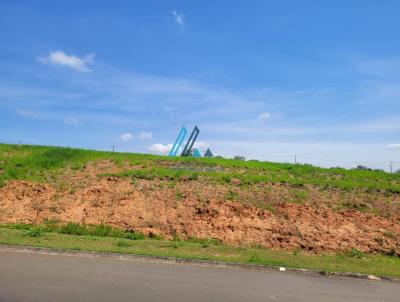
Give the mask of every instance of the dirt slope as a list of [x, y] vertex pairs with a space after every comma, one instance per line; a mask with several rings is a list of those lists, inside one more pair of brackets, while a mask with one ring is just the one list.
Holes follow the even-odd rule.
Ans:
[[118, 170], [111, 162], [101, 162], [96, 164], [89, 165], [82, 171], [67, 171], [55, 182], [48, 184], [36, 184], [23, 181], [10, 181], [0, 191], [0, 223], [22, 222], [35, 223], [54, 218], [64, 222], [72, 221], [87, 224], [105, 223], [113, 226], [168, 237], [200, 237], [215, 238], [229, 244], [244, 245], [261, 245], [269, 248], [294, 250], [300, 249], [317, 253], [343, 251], [354, 248], [364, 252], [380, 252], [400, 255], [400, 217], [399, 212], [400, 196], [377, 193], [347, 192], [307, 187], [300, 190], [283, 184], [261, 184], [245, 187], [234, 181], [229, 185], [225, 186], [202, 179], [194, 181], [184, 180], [178, 182], [154, 180], [132, 180], [128, 178], [99, 177], [97, 173]]

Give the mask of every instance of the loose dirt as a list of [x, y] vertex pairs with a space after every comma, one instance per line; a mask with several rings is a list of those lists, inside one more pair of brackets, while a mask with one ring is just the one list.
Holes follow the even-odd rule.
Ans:
[[56, 219], [62, 222], [76, 222], [84, 224], [107, 224], [115, 227], [171, 238], [177, 236], [181, 238], [195, 237], [220, 239], [223, 243], [245, 246], [262, 246], [274, 249], [303, 250], [318, 253], [344, 251], [355, 249], [370, 253], [400, 254], [400, 196], [381, 193], [368, 193], [356, 191], [325, 190], [315, 187], [296, 188], [283, 184], [260, 184], [245, 187], [234, 181], [225, 185], [214, 183], [207, 179], [174, 181], [148, 180], [98, 176], [99, 173], [115, 172], [120, 169], [108, 161], [89, 165], [82, 171], [68, 170], [56, 180], [47, 184], [40, 184], [23, 181], [11, 181], [0, 189], [0, 223], [39, 223], [47, 219]]

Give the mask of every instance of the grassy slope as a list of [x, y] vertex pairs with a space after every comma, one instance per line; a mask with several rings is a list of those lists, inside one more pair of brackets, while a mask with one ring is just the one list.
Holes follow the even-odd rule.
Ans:
[[305, 268], [330, 272], [352, 272], [385, 276], [400, 277], [400, 258], [377, 255], [364, 255], [357, 252], [345, 254], [331, 255], [312, 255], [301, 253], [292, 253], [280, 251], [274, 251], [262, 248], [245, 248], [222, 245], [208, 240], [170, 241], [151, 239], [144, 239], [132, 240], [116, 237], [104, 237], [85, 235], [80, 236], [55, 233], [48, 233], [15, 229], [2, 226], [0, 230], [0, 243], [6, 244], [89, 251], [126, 253], [141, 255], [171, 257], [222, 261], [229, 262], [278, 266], [297, 268]]
[[400, 174], [391, 174], [380, 171], [347, 170], [339, 168], [326, 169], [307, 165], [299, 165], [253, 161], [245, 161], [216, 158], [183, 158], [179, 157], [173, 158], [161, 156], [126, 153], [116, 153], [77, 149], [55, 147], [33, 146], [21, 146], [0, 144], [0, 183], [13, 179], [29, 180], [42, 182], [55, 177], [61, 168], [68, 166], [74, 169], [81, 169], [88, 161], [106, 159], [110, 159], [119, 164], [125, 161], [133, 165], [143, 165], [143, 170], [122, 172], [117, 175], [144, 178], [159, 178], [177, 179], [184, 177], [194, 178], [203, 177], [222, 182], [228, 182], [233, 178], [241, 179], [242, 185], [261, 182], [286, 183], [300, 187], [307, 184], [328, 188], [334, 187], [345, 190], [360, 189], [368, 191], [383, 191], [396, 194], [400, 192]]
[[[0, 145], [0, 184], [15, 179], [43, 182], [55, 179], [63, 168], [81, 169], [88, 161], [111, 159], [118, 165], [127, 162], [144, 168], [137, 170], [128, 170], [115, 175], [121, 177], [156, 178], [156, 177], [173, 180], [203, 177], [215, 181], [229, 183], [233, 177], [241, 180], [242, 185], [261, 182], [278, 183], [286, 183], [299, 187], [309, 184], [326, 188], [333, 187], [348, 190], [382, 191], [388, 194], [400, 194], [400, 175], [376, 171], [367, 171], [319, 168], [308, 165], [298, 165], [251, 161], [230, 160], [218, 158], [207, 159], [179, 158], [139, 154], [117, 153], [55, 147]], [[20, 230], [1, 227], [0, 232], [0, 243], [86, 250], [119, 252], [139, 254], [228, 261], [309, 268], [330, 271], [348, 271], [400, 277], [400, 263], [399, 258], [376, 255], [361, 255], [357, 252], [349, 255], [333, 255], [327, 256], [296, 253], [277, 252], [259, 248], [239, 248], [200, 242], [167, 241], [146, 239], [133, 241], [116, 236], [112, 237], [97, 237], [89, 235], [82, 236], [59, 234], [60, 231], [42, 234], [47, 230], [41, 230], [37, 238], [34, 233], [26, 234], [30, 230]]]

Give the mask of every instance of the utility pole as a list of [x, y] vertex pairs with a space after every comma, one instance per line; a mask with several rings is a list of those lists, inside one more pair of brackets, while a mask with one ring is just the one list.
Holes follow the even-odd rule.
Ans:
[[112, 151], [114, 154], [115, 149], [115, 145], [112, 145]]
[[297, 164], [297, 155], [295, 153], [294, 158], [295, 164]]
[[390, 173], [393, 174], [393, 172], [392, 161], [389, 162], [390, 166]]

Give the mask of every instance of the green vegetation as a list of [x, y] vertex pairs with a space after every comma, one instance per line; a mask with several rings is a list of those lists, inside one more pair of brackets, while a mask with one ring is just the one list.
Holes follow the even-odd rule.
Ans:
[[[0, 243], [4, 244], [52, 248], [72, 250], [123, 253], [141, 255], [198, 259], [242, 263], [314, 269], [329, 272], [351, 272], [387, 276], [400, 277], [400, 258], [381, 255], [367, 255], [355, 250], [344, 253], [332, 255], [316, 255], [303, 253], [299, 251], [292, 252], [274, 251], [259, 247], [239, 247], [223, 245], [217, 240], [192, 238], [188, 240], [182, 240], [176, 237], [173, 241], [151, 239], [143, 237], [132, 240], [123, 238], [119, 235], [115, 237], [114, 229], [106, 231], [101, 227], [98, 236], [88, 235], [92, 232], [96, 234], [95, 227], [85, 227], [71, 226], [67, 228], [70, 232], [85, 233], [84, 235], [73, 235], [61, 234], [61, 228], [53, 229], [49, 224], [37, 226], [19, 224], [19, 225], [0, 226]], [[108, 232], [111, 236], [104, 236]], [[119, 234], [125, 234], [121, 230]]]
[[[156, 178], [171, 181], [186, 181], [195, 180], [200, 178], [223, 183], [230, 183], [234, 178], [240, 181], [241, 186], [260, 183], [285, 183], [295, 187], [300, 188], [305, 185], [313, 185], [321, 187], [321, 189], [338, 188], [345, 190], [359, 189], [369, 191], [384, 191], [390, 194], [400, 194], [400, 174], [391, 174], [380, 171], [373, 171], [356, 169], [348, 170], [337, 168], [326, 169], [307, 165], [281, 163], [261, 162], [254, 160], [247, 161], [218, 158], [188, 158], [126, 153], [117, 153], [78, 149], [55, 147], [0, 144], [0, 185], [4, 185], [7, 180], [17, 179], [51, 183], [64, 168], [75, 170], [83, 169], [88, 162], [105, 159], [114, 161], [116, 165], [122, 168], [125, 162], [135, 167], [115, 174], [104, 174], [99, 176], [111, 176], [150, 179]], [[303, 193], [296, 193], [295, 199], [299, 202], [304, 198]]]
[[98, 225], [89, 226], [76, 223], [70, 222], [66, 224], [61, 224], [54, 220], [47, 220], [42, 224], [37, 225], [18, 223], [14, 224], [0, 225], [0, 227], [26, 231], [25, 235], [32, 237], [40, 237], [44, 233], [56, 233], [81, 236], [84, 235], [100, 237], [113, 237], [126, 239], [131, 240], [140, 240], [146, 238], [142, 233], [125, 231], [118, 229], [112, 228], [111, 226], [102, 224]]

